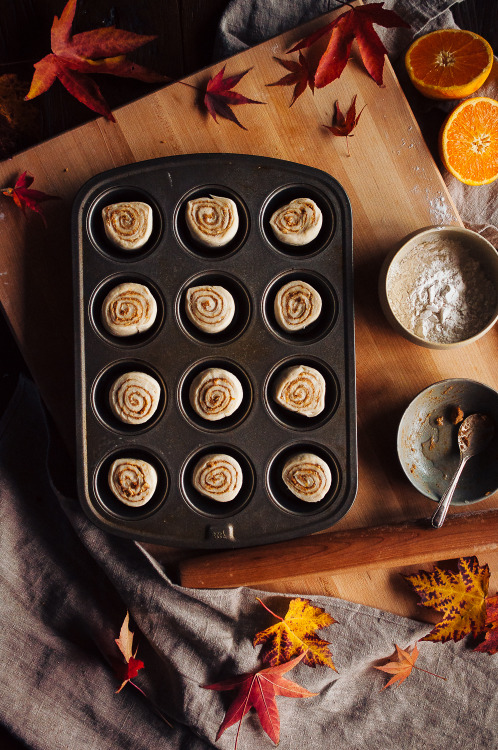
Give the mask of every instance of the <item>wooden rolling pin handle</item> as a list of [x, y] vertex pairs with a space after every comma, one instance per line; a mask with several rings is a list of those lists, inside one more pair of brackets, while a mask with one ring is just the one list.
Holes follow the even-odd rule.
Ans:
[[290, 578], [294, 575], [319, 575], [324, 576], [352, 571], [359, 568], [371, 570], [424, 563], [480, 553], [498, 548], [498, 510], [453, 514], [440, 529], [432, 528], [428, 519], [383, 526], [322, 533], [295, 540], [256, 547], [212, 553], [184, 561], [179, 565], [181, 585], [194, 588], [229, 588], [241, 586], [263, 586], [267, 582]]

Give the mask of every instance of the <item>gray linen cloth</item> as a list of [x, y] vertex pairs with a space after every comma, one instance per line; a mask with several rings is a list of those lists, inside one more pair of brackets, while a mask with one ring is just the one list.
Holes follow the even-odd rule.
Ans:
[[[252, 636], [272, 622], [254, 598], [258, 595], [283, 615], [287, 607], [286, 597], [245, 589], [208, 591], [185, 589], [172, 583], [140, 544], [102, 532], [87, 520], [76, 501], [56, 490], [46, 465], [50, 453], [55, 453], [43, 407], [32, 383], [22, 377], [12, 402], [0, 423], [0, 659], [0, 719], [5, 731], [21, 747], [43, 750], [171, 749], [234, 748], [236, 727], [232, 727], [215, 743], [216, 734], [232, 695], [203, 690], [202, 685], [259, 668], [258, 651], [252, 647]], [[420, 643], [419, 666], [447, 677], [447, 682], [415, 671], [402, 686], [379, 692], [389, 677], [372, 668], [393, 652], [395, 643], [406, 648], [429, 631], [425, 624], [330, 597], [313, 597], [311, 602], [329, 612], [339, 622], [321, 634], [330, 641], [337, 673], [327, 668], [310, 669], [301, 664], [286, 676], [319, 695], [306, 699], [278, 698], [282, 750], [335, 747], [339, 750], [485, 750], [498, 747], [497, 657], [474, 653], [465, 642], [441, 644]], [[238, 50], [237, 44], [252, 44], [334, 6], [319, 0], [233, 1], [222, 21], [217, 52], [224, 56]], [[170, 729], [138, 691], [127, 685], [119, 695], [111, 664], [119, 655], [113, 641], [128, 609], [139, 647], [138, 656], [147, 665], [134, 680], [173, 725]], [[414, 31], [452, 22], [446, 11], [451, 1], [394, 4], [412, 22]], [[259, 750], [272, 745], [252, 711], [243, 721], [239, 744], [240, 750]], [[391, 38], [392, 50], [399, 38]]]

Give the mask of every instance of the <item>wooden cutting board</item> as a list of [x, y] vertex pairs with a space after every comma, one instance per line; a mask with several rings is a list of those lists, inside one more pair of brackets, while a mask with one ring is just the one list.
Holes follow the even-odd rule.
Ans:
[[[71, 448], [74, 440], [74, 393], [70, 221], [72, 200], [83, 183], [95, 174], [128, 163], [162, 156], [200, 152], [230, 152], [256, 154], [295, 161], [325, 170], [341, 182], [350, 197], [353, 213], [359, 461], [359, 489], [354, 507], [336, 528], [342, 530], [398, 523], [429, 516], [435, 506], [411, 487], [398, 464], [396, 453], [396, 430], [402, 412], [414, 395], [431, 383], [449, 377], [468, 377], [498, 388], [496, 363], [498, 328], [473, 345], [451, 352], [424, 349], [408, 342], [392, 331], [381, 313], [377, 292], [377, 278], [384, 256], [409, 233], [424, 226], [461, 223], [437, 167], [430, 154], [393, 71], [386, 60], [383, 87], [379, 88], [366, 72], [355, 48], [341, 79], [314, 94], [307, 90], [290, 109], [291, 88], [267, 86], [285, 73], [274, 57], [283, 57], [291, 44], [334, 17], [333, 13], [227, 60], [227, 76], [250, 70], [237, 87], [242, 94], [264, 103], [239, 106], [236, 112], [246, 131], [225, 120], [214, 122], [203, 107], [199, 89], [222, 67], [218, 64], [115, 111], [116, 124], [101, 118], [38, 146], [0, 164], [1, 185], [11, 185], [24, 169], [35, 174], [34, 187], [61, 198], [44, 204], [48, 228], [34, 214], [26, 219], [8, 199], [1, 200], [0, 299], [25, 359], [63, 436]], [[336, 99], [344, 112], [356, 94], [358, 110], [366, 106], [347, 150], [346, 139], [331, 135], [322, 125], [330, 124]], [[338, 594], [333, 585], [296, 575], [296, 586]], [[480, 511], [497, 507], [495, 495], [479, 505]], [[365, 575], [357, 586], [358, 591], [369, 583]], [[438, 555], [437, 534], [434, 534], [434, 560]]]

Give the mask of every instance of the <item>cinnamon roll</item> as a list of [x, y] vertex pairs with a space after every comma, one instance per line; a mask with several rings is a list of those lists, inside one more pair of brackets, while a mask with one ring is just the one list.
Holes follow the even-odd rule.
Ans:
[[311, 367], [302, 365], [291, 367], [284, 370], [277, 379], [274, 389], [274, 396], [276, 401], [288, 410], [298, 413], [307, 417], [314, 417], [321, 413], [325, 406], [325, 380], [319, 371]]
[[292, 332], [300, 330], [311, 324], [319, 317], [322, 307], [322, 302], [320, 294], [309, 283], [299, 280], [295, 280], [286, 284], [278, 291], [274, 303], [274, 311], [277, 322], [284, 330]]
[[288, 204], [283, 206], [274, 212], [270, 220], [270, 225], [276, 238], [282, 242], [290, 245], [299, 246], [307, 244], [317, 237], [322, 225], [322, 214], [320, 209], [314, 201], [308, 198], [298, 198], [293, 200]]
[[118, 500], [131, 507], [139, 507], [144, 505], [152, 498], [157, 486], [157, 472], [151, 464], [143, 460], [131, 458], [122, 458], [113, 462], [109, 470], [108, 479], [109, 488]]
[[282, 473], [282, 478], [286, 486], [296, 497], [306, 502], [317, 502], [323, 499], [331, 487], [331, 472], [327, 463], [322, 459], [316, 455], [311, 453], [294, 454], [285, 464]]
[[137, 201], [131, 202], [121, 202], [104, 207], [102, 212], [105, 234], [112, 244], [123, 250], [135, 250], [143, 246], [151, 236], [153, 221], [152, 207], [143, 202]]
[[241, 467], [237, 460], [228, 454], [210, 454], [203, 457], [195, 466], [192, 479], [195, 489], [203, 495], [219, 502], [225, 502], [233, 500], [239, 492], [242, 486], [243, 476]]
[[110, 407], [115, 416], [122, 422], [133, 425], [138, 425], [146, 422], [153, 416], [157, 409], [161, 393], [161, 387], [157, 380], [144, 372], [133, 371], [125, 373], [116, 380], [110, 389], [109, 398]]
[[233, 297], [229, 291], [220, 286], [197, 286], [188, 288], [185, 303], [185, 309], [189, 320], [200, 330], [212, 334], [220, 332], [229, 326], [235, 313], [235, 305]]
[[211, 421], [216, 421], [229, 416], [235, 412], [242, 402], [243, 392], [241, 382], [234, 374], [226, 370], [218, 368], [211, 368], [203, 371], [194, 379], [190, 387], [189, 394], [190, 403], [195, 412], [204, 419]]
[[154, 297], [145, 285], [134, 283], [123, 283], [118, 285], [109, 292], [104, 300], [102, 307], [102, 322], [107, 331], [113, 335], [120, 337], [130, 336], [147, 330], [154, 324], [157, 314], [157, 304]]
[[239, 226], [239, 220], [237, 207], [234, 201], [225, 197], [211, 195], [206, 197], [202, 197], [188, 201], [186, 211], [186, 222], [191, 235], [196, 240], [207, 247], [218, 247], [226, 245], [235, 237]]

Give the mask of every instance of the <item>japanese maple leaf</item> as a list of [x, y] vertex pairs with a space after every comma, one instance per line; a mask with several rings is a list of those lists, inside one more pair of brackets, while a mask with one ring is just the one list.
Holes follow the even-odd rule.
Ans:
[[38, 190], [29, 188], [34, 180], [34, 176], [25, 171], [18, 178], [14, 186], [2, 189], [0, 192], [4, 195], [13, 199], [15, 203], [25, 214], [26, 208], [39, 214], [46, 227], [46, 220], [39, 203], [49, 200], [59, 199], [59, 196], [50, 195]]
[[308, 85], [313, 93], [314, 91], [314, 73], [309, 67], [308, 61], [304, 56], [300, 50], [298, 61], [290, 60], [285, 60], [275, 57], [274, 59], [290, 72], [277, 81], [266, 86], [281, 86], [294, 85], [294, 89], [290, 108], [296, 100], [305, 90]]
[[361, 109], [357, 116], [356, 113], [356, 103], [357, 95], [355, 95], [345, 117], [339, 107], [338, 101], [335, 102], [335, 111], [331, 126], [324, 126], [335, 135], [346, 137], [348, 156], [350, 155], [348, 138], [353, 136], [352, 131], [357, 125], [361, 115], [366, 105]]
[[215, 76], [208, 81], [204, 98], [204, 104], [215, 121], [217, 122], [217, 115], [235, 123], [244, 130], [248, 130], [239, 121], [230, 108], [231, 106], [250, 103], [263, 103], [246, 97], [239, 93], [232, 90], [249, 71], [249, 69], [237, 75], [224, 78], [224, 74], [226, 66], [224, 66]]
[[287, 613], [283, 619], [274, 613], [259, 599], [260, 603], [275, 617], [280, 621], [256, 635], [253, 641], [254, 646], [264, 644], [260, 654], [265, 664], [275, 666], [288, 661], [297, 654], [304, 655], [304, 663], [312, 667], [319, 665], [328, 666], [336, 671], [329, 648], [329, 642], [318, 637], [316, 631], [337, 622], [333, 617], [320, 608], [312, 606], [308, 600], [298, 598], [290, 601]]
[[237, 690], [237, 693], [225, 716], [216, 736], [216, 742], [226, 729], [239, 721], [235, 744], [236, 750], [242, 719], [249, 711], [253, 707], [256, 711], [262, 727], [275, 744], [279, 743], [280, 730], [280, 718], [275, 698], [277, 695], [296, 698], [309, 697], [317, 695], [282, 676], [303, 659], [304, 653], [285, 663], [252, 673], [248, 673], [203, 687], [207, 689], [220, 691]]
[[148, 82], [157, 82], [169, 80], [165, 77], [127, 60], [125, 55], [157, 37], [137, 34], [109, 26], [73, 35], [71, 31], [76, 9], [77, 0], [68, 0], [60, 18], [54, 17], [51, 33], [51, 53], [35, 64], [35, 73], [26, 99], [32, 99], [47, 91], [57, 79], [77, 99], [91, 109], [111, 120], [116, 121], [96, 83], [85, 74], [89, 73], [105, 73], [118, 76], [133, 78]]
[[489, 569], [487, 564], [480, 566], [476, 556], [457, 558], [458, 573], [435, 566], [432, 573], [420, 570], [418, 574], [402, 576], [409, 582], [420, 597], [419, 605], [433, 608], [443, 614], [443, 618], [423, 640], [445, 642], [452, 639], [457, 642], [469, 634], [476, 637], [484, 632], [486, 616], [486, 598], [489, 581]]
[[352, 43], [356, 39], [363, 62], [369, 74], [379, 86], [383, 84], [383, 75], [384, 57], [387, 51], [373, 27], [373, 23], [386, 28], [401, 27], [410, 27], [396, 12], [383, 8], [383, 2], [355, 7], [342, 14], [331, 22], [313, 33], [294, 46], [289, 52], [293, 52], [309, 47], [331, 30], [331, 35], [327, 47], [318, 64], [315, 76], [315, 87], [321, 88], [340, 77], [347, 63], [351, 51]]
[[127, 682], [137, 676], [139, 670], [145, 667], [143, 662], [135, 658], [138, 648], [133, 652], [133, 638], [134, 634], [129, 630], [129, 615], [128, 611], [121, 627], [119, 638], [114, 640], [126, 661], [122, 668], [115, 670], [120, 673], [116, 675], [122, 680], [122, 684], [116, 692], [119, 693]]
[[486, 598], [486, 605], [485, 636], [484, 641], [477, 646], [474, 651], [492, 654], [498, 653], [498, 595]]
[[414, 668], [445, 680], [446, 678], [415, 666], [415, 663], [419, 655], [419, 651], [416, 645], [410, 651], [402, 649], [395, 643], [396, 652], [391, 661], [382, 666], [375, 666], [376, 669], [394, 675], [384, 686], [381, 691], [397, 682], [399, 685], [409, 676]]

